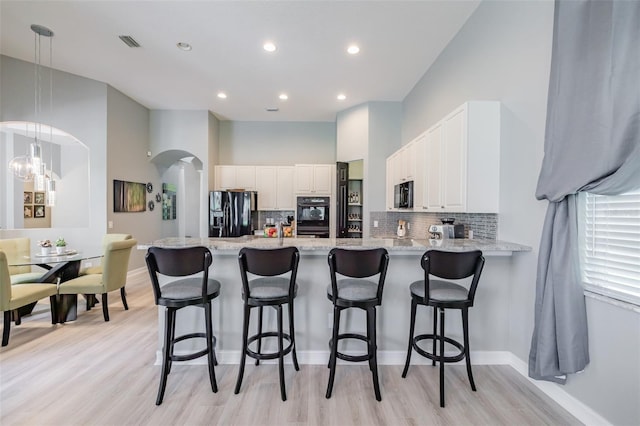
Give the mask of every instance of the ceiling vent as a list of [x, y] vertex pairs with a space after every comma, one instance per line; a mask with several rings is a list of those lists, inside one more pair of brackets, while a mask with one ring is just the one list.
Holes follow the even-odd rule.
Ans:
[[279, 108], [275, 107], [267, 107], [266, 110], [268, 112], [278, 112], [279, 110]]
[[128, 47], [132, 48], [136, 48], [140, 47], [140, 45], [132, 36], [126, 35], [120, 35], [119, 37]]

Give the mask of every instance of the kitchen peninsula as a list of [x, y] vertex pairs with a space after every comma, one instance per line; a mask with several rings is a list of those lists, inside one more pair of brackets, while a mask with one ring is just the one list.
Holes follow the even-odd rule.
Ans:
[[[426, 250], [435, 249], [454, 251], [483, 250], [486, 262], [476, 296], [476, 303], [470, 318], [470, 330], [472, 357], [479, 352], [485, 353], [506, 351], [508, 334], [508, 296], [510, 289], [498, 284], [508, 282], [514, 253], [529, 252], [530, 247], [504, 241], [458, 239], [434, 241], [430, 240], [385, 238], [351, 239], [319, 238], [270, 238], [247, 236], [237, 238], [167, 238], [153, 242], [155, 246], [173, 247], [203, 245], [210, 248], [214, 260], [208, 275], [220, 281], [222, 285], [220, 297], [213, 302], [214, 333], [217, 337], [217, 358], [224, 363], [237, 363], [240, 357], [242, 314], [241, 286], [237, 256], [242, 247], [274, 248], [284, 246], [296, 246], [300, 251], [297, 281], [299, 287], [295, 303], [295, 326], [298, 357], [301, 363], [322, 364], [327, 362], [332, 306], [326, 296], [326, 289], [330, 281], [327, 257], [329, 250], [334, 247], [359, 249], [381, 247], [388, 249], [390, 257], [382, 304], [378, 314], [378, 346], [380, 363], [401, 364], [404, 360], [408, 336], [410, 306], [409, 283], [424, 277], [419, 258]], [[202, 328], [201, 309], [185, 310], [184, 315], [177, 323], [179, 334], [193, 332]], [[347, 312], [343, 322], [345, 330], [361, 332], [365, 329], [365, 315], [359, 312]], [[461, 338], [461, 319], [452, 314], [447, 320], [447, 331], [454, 339]], [[418, 313], [416, 331], [421, 333], [431, 329], [431, 316], [427, 309]], [[265, 328], [275, 328], [275, 311], [267, 310], [265, 314]], [[363, 351], [360, 342], [346, 342], [347, 351]], [[267, 339], [263, 345], [267, 351], [274, 349], [275, 339]], [[164, 321], [163, 307], [159, 307], [159, 322]], [[180, 351], [187, 351], [195, 348], [180, 347]], [[146, 249], [150, 245], [138, 245], [139, 249]], [[158, 355], [163, 344], [159, 338]]]

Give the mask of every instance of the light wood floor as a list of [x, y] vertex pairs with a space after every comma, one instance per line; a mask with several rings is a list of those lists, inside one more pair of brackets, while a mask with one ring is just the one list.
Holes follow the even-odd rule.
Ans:
[[238, 365], [222, 365], [215, 368], [220, 392], [213, 394], [210, 390], [206, 365], [185, 366], [175, 363], [170, 375], [163, 404], [157, 408], [155, 401], [161, 367], [153, 365], [158, 337], [156, 309], [147, 276], [139, 274], [127, 284], [129, 311], [124, 312], [118, 292], [110, 293], [110, 323], [104, 323], [100, 306], [87, 312], [79, 305], [78, 321], [52, 326], [47, 306], [37, 306], [35, 314], [24, 318], [22, 325], [12, 327], [10, 345], [0, 350], [0, 425], [118, 425], [131, 424], [168, 425], [227, 424], [250, 425], [266, 424], [273, 425], [471, 425], [503, 425], [580, 424], [575, 419], [508, 366], [474, 366], [474, 374], [478, 392], [470, 390], [464, 367], [448, 366], [446, 373], [447, 405], [443, 410], [438, 404], [438, 369], [430, 366], [412, 366], [407, 379], [401, 379], [401, 366], [380, 366], [382, 402], [375, 401], [369, 370], [365, 365], [338, 365], [332, 399], [324, 399], [329, 370], [325, 366], [305, 365], [296, 373], [291, 365], [286, 365], [287, 402], [280, 401], [277, 365], [248, 365], [240, 395], [233, 394]]

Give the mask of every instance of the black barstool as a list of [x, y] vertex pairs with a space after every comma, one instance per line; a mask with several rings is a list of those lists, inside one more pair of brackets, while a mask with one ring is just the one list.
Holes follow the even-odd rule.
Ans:
[[[205, 247], [171, 248], [150, 247], [147, 253], [146, 261], [154, 292], [156, 305], [166, 306], [165, 317], [165, 326], [162, 370], [156, 405], [160, 405], [163, 399], [168, 375], [173, 361], [186, 361], [207, 355], [210, 382], [213, 393], [218, 390], [213, 366], [217, 364], [215, 356], [215, 339], [212, 328], [211, 300], [217, 297], [220, 291], [220, 282], [208, 277], [208, 271], [212, 261], [211, 252]], [[175, 338], [175, 331], [176, 311], [187, 306], [196, 306], [204, 308], [205, 314], [205, 333], [190, 333]], [[205, 338], [207, 347], [200, 351], [184, 355], [174, 355], [174, 345], [178, 342], [193, 338]], [[160, 286], [157, 274], [173, 277], [185, 277]], [[199, 273], [203, 274], [197, 277], [192, 275]]]
[[[331, 351], [329, 364], [330, 372], [326, 398], [331, 397], [335, 374], [337, 358], [348, 361], [355, 362], [368, 361], [373, 377], [375, 395], [377, 400], [381, 401], [377, 367], [376, 316], [376, 306], [381, 305], [382, 295], [389, 258], [387, 251], [383, 248], [364, 250], [351, 250], [335, 248], [330, 251], [328, 258], [332, 283], [327, 287], [327, 297], [333, 302], [334, 310], [332, 337], [329, 343]], [[349, 308], [357, 308], [365, 310], [367, 315], [367, 328], [366, 335], [351, 333], [339, 334], [340, 318], [341, 311]], [[361, 355], [348, 355], [338, 351], [338, 344], [341, 339], [357, 339], [367, 342], [367, 354]], [[378, 283], [365, 279], [378, 275]], [[348, 278], [337, 279], [338, 274]]]
[[[444, 364], [450, 362], [457, 362], [465, 358], [467, 371], [472, 390], [476, 391], [471, 368], [469, 352], [468, 319], [468, 308], [473, 306], [476, 290], [485, 260], [481, 251], [459, 252], [449, 252], [434, 250], [425, 252], [421, 259], [421, 265], [424, 271], [424, 280], [415, 281], [410, 286], [411, 298], [411, 313], [409, 341], [406, 361], [402, 376], [406, 377], [410, 363], [412, 348], [421, 355], [431, 360], [434, 367], [437, 360], [440, 364], [440, 406], [445, 407], [444, 386]], [[445, 309], [460, 309], [462, 314], [463, 336], [464, 344], [445, 336]], [[430, 306], [434, 308], [433, 317], [433, 334], [422, 334], [414, 337], [416, 311], [418, 305]], [[430, 275], [448, 280], [459, 280], [473, 276], [468, 290], [463, 286], [449, 281], [435, 280], [429, 279]], [[418, 342], [426, 339], [432, 341], [432, 351], [428, 352], [418, 346]], [[455, 355], [445, 356], [445, 342], [455, 347], [460, 351]], [[437, 331], [438, 320], [440, 324], [440, 332]], [[436, 342], [439, 342], [439, 352], [437, 352]]]
[[[299, 250], [294, 247], [287, 247], [272, 249], [258, 249], [245, 247], [239, 251], [239, 264], [243, 289], [244, 311], [243, 336], [243, 354], [241, 359], [238, 377], [234, 393], [238, 394], [241, 387], [247, 355], [255, 359], [258, 366], [260, 360], [279, 359], [279, 376], [282, 401], [286, 401], [286, 392], [284, 378], [284, 356], [291, 352], [295, 369], [299, 370], [295, 345], [294, 316], [294, 300], [297, 290], [296, 278], [299, 259]], [[273, 306], [277, 312], [277, 332], [262, 332], [263, 306]], [[278, 341], [278, 351], [269, 353], [261, 353], [261, 347], [262, 339], [267, 337], [276, 337]], [[258, 306], [259, 317], [257, 334], [249, 337], [248, 333], [251, 309]], [[282, 304], [288, 304], [289, 334], [283, 332]], [[257, 340], [257, 351], [250, 350], [249, 344]], [[258, 278], [249, 279], [248, 273]], [[289, 278], [281, 276], [289, 272]], [[289, 344], [284, 348], [284, 340]]]

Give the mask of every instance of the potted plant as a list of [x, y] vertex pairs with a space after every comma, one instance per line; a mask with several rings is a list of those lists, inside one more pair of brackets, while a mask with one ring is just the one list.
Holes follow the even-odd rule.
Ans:
[[47, 255], [50, 253], [52, 246], [52, 244], [50, 240], [46, 239], [47, 240], [38, 241], [38, 244], [41, 248], [41, 254], [46, 256]]
[[56, 250], [57, 254], [62, 254], [65, 252], [66, 248], [66, 242], [63, 237], [59, 237], [56, 241]]

